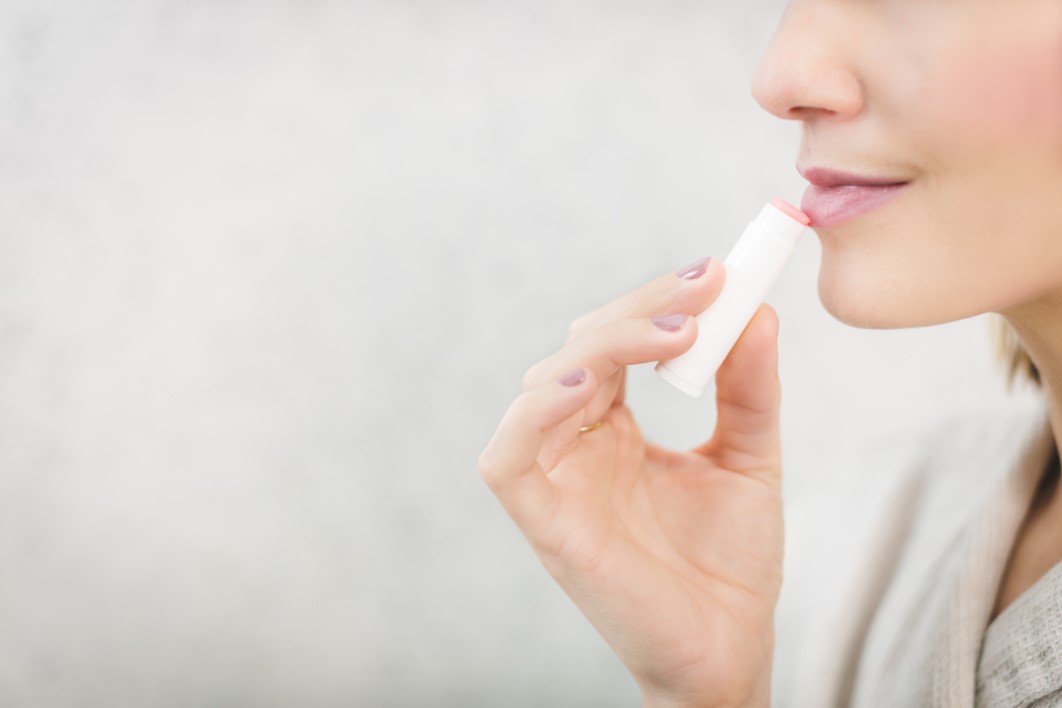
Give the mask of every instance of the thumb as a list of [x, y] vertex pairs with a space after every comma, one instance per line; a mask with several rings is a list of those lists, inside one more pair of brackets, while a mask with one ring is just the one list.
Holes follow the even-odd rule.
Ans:
[[781, 391], [778, 373], [778, 353], [777, 346], [779, 319], [774, 308], [764, 302], [757, 310], [715, 375], [717, 418], [716, 427], [711, 439], [694, 452], [711, 456], [724, 468], [739, 472], [766, 472], [771, 478], [780, 479], [781, 462], [779, 418]]

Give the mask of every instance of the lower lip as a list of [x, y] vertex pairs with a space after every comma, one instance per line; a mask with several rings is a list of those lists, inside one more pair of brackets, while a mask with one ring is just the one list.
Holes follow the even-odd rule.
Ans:
[[856, 186], [852, 185], [827, 188], [809, 185], [803, 196], [801, 208], [811, 219], [810, 227], [832, 227], [884, 205], [896, 198], [910, 183], [881, 186]]

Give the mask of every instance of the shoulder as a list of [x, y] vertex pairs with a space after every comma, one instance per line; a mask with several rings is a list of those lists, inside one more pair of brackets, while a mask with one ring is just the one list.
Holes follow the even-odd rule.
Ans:
[[1041, 395], [1010, 399], [944, 416], [920, 433], [911, 436], [915, 453], [910, 460], [912, 467], [911, 473], [922, 477], [918, 486], [921, 490], [923, 510], [935, 516], [967, 516], [998, 483], [1003, 477], [1013, 473], [1029, 445], [1038, 439], [1047, 418], [1046, 400]]
[[851, 530], [854, 544], [871, 543], [899, 560], [905, 546], [917, 546], [910, 553], [934, 553], [956, 536], [1006, 477], [1016, 474], [1028, 447], [1040, 438], [1047, 420], [1046, 399], [1039, 395], [1010, 399], [943, 415], [924, 425], [902, 424], [870, 438], [852, 462], [853, 469], [827, 503], [833, 505], [833, 513], [826, 513], [823, 523], [843, 523]]
[[1024, 439], [1037, 431], [1046, 414], [1046, 402], [1042, 394], [1010, 399], [950, 414], [941, 418], [918, 437], [919, 445], [938, 460], [945, 461], [958, 458], [966, 461], [983, 459], [986, 455], [991, 457], [1010, 456], [1018, 452]]
[[[1013, 399], [1003, 404], [959, 411], [936, 418], [930, 424], [901, 422], [867, 437], [857, 446], [838, 455], [830, 464], [840, 465], [832, 483], [786, 499], [786, 550], [783, 587], [776, 614], [776, 690], [802, 695], [809, 679], [799, 677], [811, 666], [820, 674], [822, 691], [836, 678], [838, 691], [850, 669], [850, 657], [857, 652], [888, 588], [914, 573], [923, 575], [962, 529], [1044, 420], [1045, 408], [1042, 399]], [[816, 693], [808, 704], [829, 703], [827, 695]]]
[[1027, 400], [1014, 400], [1005, 404], [951, 412], [927, 422], [895, 421], [887, 427], [871, 433], [853, 445], [823, 453], [822, 463], [831, 471], [822, 477], [828, 481], [786, 497], [787, 536], [791, 535], [797, 556], [804, 545], [820, 548], [819, 537], [837, 538], [840, 543], [860, 529], [874, 524], [878, 515], [894, 523], [898, 519], [889, 509], [898, 506], [910, 512], [955, 514], [964, 506], [960, 501], [991, 485], [993, 478], [1003, 471], [1025, 434], [1033, 429], [1043, 406]]
[[948, 509], [960, 512], [962, 499], [973, 498], [991, 488], [1015, 463], [1027, 446], [1038, 436], [1047, 418], [1046, 401], [1041, 393], [1027, 396], [1014, 397], [940, 415], [928, 423], [897, 423], [888, 429], [868, 437], [861, 447], [848, 454], [851, 471], [838, 486], [839, 494], [849, 502], [853, 496], [865, 496], [867, 492], [882, 493], [899, 487], [929, 503], [935, 493], [943, 496], [941, 500]]

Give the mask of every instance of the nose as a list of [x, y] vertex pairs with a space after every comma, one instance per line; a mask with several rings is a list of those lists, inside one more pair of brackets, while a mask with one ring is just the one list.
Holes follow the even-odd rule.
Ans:
[[777, 27], [771, 40], [755, 71], [751, 87], [753, 98], [767, 111], [780, 118], [788, 120], [808, 120], [825, 117], [850, 117], [860, 113], [863, 105], [863, 84], [856, 72], [847, 49], [861, 28], [854, 26], [855, 18], [844, 14], [842, 4], [833, 0], [791, 0]]

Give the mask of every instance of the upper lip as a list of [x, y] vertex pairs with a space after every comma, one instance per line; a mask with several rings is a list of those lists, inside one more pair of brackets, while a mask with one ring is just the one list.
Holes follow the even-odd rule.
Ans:
[[909, 180], [898, 179], [894, 177], [871, 177], [822, 168], [814, 167], [805, 168], [798, 166], [797, 171], [810, 183], [821, 188], [831, 188], [843, 186], [884, 186], [904, 183]]

